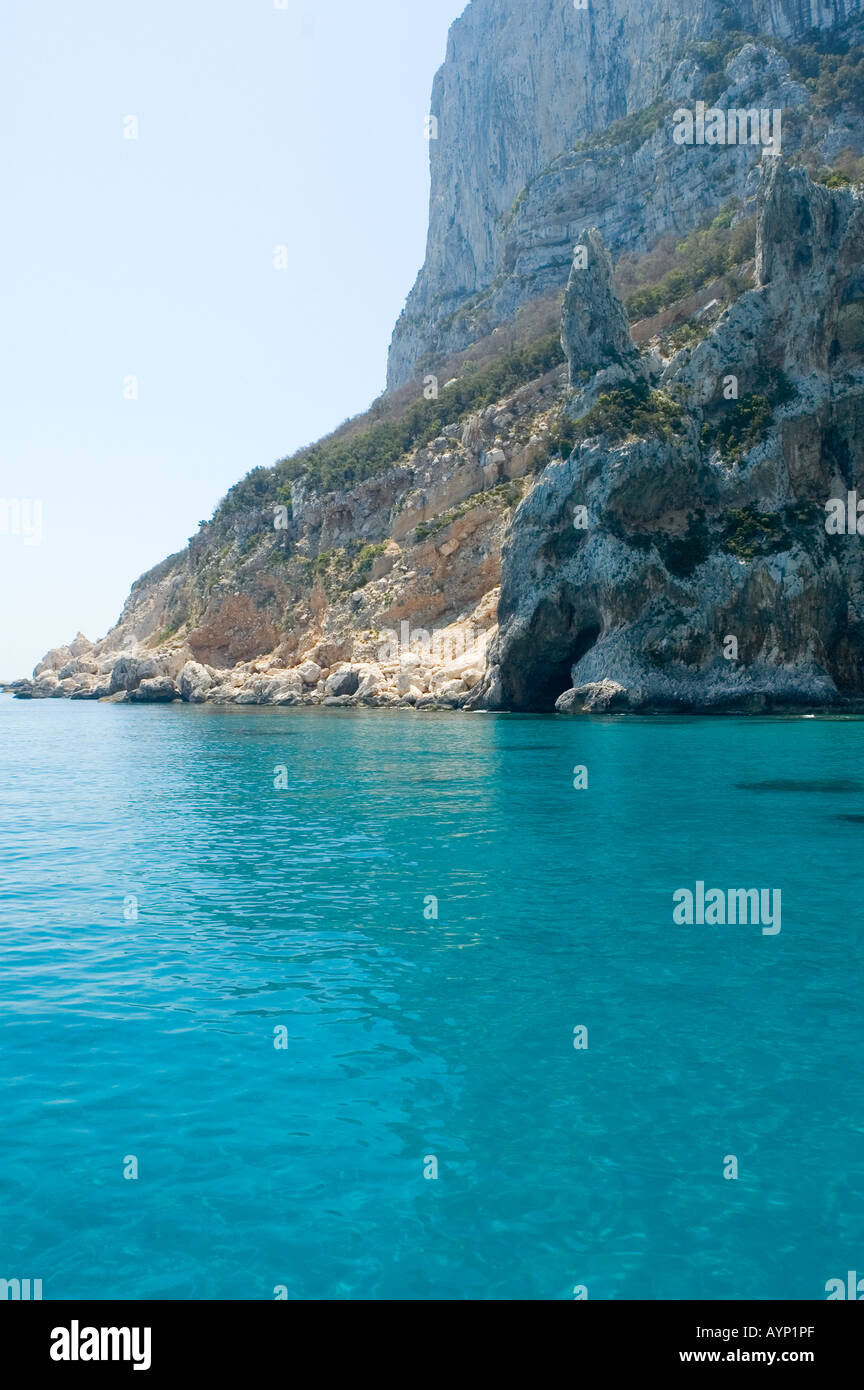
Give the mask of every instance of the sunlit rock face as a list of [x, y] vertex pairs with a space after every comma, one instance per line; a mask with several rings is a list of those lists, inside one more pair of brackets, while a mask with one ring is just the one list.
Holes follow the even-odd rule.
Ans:
[[[763, 166], [759, 197], [756, 286], [731, 305], [704, 339], [676, 356], [647, 383], [599, 395], [590, 377], [567, 404], [580, 440], [568, 460], [549, 465], [516, 513], [504, 547], [498, 638], [490, 653], [490, 668], [471, 698], [475, 707], [548, 710], [781, 709], [860, 701], [864, 685], [864, 536], [844, 524], [848, 493], [864, 495], [864, 214], [861, 190], [828, 190], [772, 157]], [[610, 312], [610, 349], [620, 354], [620, 313]], [[843, 500], [840, 523], [831, 527], [830, 499]], [[569, 316], [578, 333], [573, 353], [585, 339], [577, 314]], [[596, 299], [589, 270], [583, 281], [589, 303]]]
[[[611, 251], [647, 249], [667, 230], [687, 231], [732, 195], [743, 193], [761, 151], [749, 145], [682, 150], [672, 140], [673, 105], [694, 103], [714, 78], [706, 61], [690, 57], [690, 46], [733, 29], [744, 36], [727, 60], [721, 93], [710, 91], [718, 107], [764, 107], [807, 112], [811, 93], [791, 77], [785, 59], [771, 48], [770, 39], [791, 40], [861, 17], [862, 0], [747, 0], [726, 6], [705, 0], [586, 0], [582, 10], [571, 0], [473, 0], [451, 30], [445, 62], [435, 80], [431, 105], [436, 138], [429, 141], [432, 183], [427, 257], [395, 330], [389, 358], [388, 385], [393, 390], [420, 374], [438, 356], [460, 350], [511, 318], [527, 299], [566, 285], [576, 236], [583, 226], [597, 226]], [[836, 151], [836, 139], [850, 143], [842, 120], [820, 127], [814, 137], [828, 155]], [[641, 111], [646, 119], [622, 131], [619, 143], [598, 140], [614, 123]], [[789, 129], [790, 148], [801, 138], [801, 129]], [[747, 34], [769, 42], [745, 45]]]

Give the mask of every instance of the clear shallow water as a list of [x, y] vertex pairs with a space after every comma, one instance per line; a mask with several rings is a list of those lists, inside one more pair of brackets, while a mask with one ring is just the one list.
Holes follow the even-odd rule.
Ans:
[[[0, 1277], [43, 1278], [45, 1298], [272, 1298], [278, 1284], [293, 1298], [568, 1298], [583, 1283], [592, 1299], [825, 1298], [825, 1281], [864, 1267], [864, 1085], [861, 876], [864, 817], [864, 722], [856, 720], [604, 720], [204, 707], [139, 708], [0, 699], [0, 1098]], [[754, 927], [675, 927], [671, 893], [700, 879], [712, 886], [781, 888], [784, 928], [773, 938]], [[589, 790], [572, 789], [574, 764], [589, 766]], [[573, 1050], [574, 1026], [589, 1027], [589, 1050]], [[739, 1181], [722, 1179], [727, 1154], [740, 1159]], [[123, 1180], [125, 1156], [138, 1157], [139, 1180]], [[438, 1181], [423, 1179], [425, 1155], [438, 1157]], [[423, 918], [427, 894], [439, 898], [438, 921]], [[138, 921], [124, 921], [124, 898], [138, 898]], [[276, 766], [288, 767], [289, 790], [274, 790]], [[287, 1028], [288, 1049], [273, 1048], [276, 1027]]]

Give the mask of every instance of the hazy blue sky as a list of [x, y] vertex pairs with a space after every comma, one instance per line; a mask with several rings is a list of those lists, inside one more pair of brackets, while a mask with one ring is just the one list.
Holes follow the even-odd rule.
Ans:
[[[93, 640], [115, 623], [131, 584], [142, 572], [185, 544], [233, 481], [324, 433], [369, 403], [383, 388], [389, 334], [423, 258], [428, 204], [428, 148], [423, 134], [433, 75], [443, 58], [449, 24], [466, 8], [463, 0], [288, 0], [284, 10], [265, 0], [4, 0], [0, 71], [2, 345], [0, 349], [0, 498], [43, 502], [43, 543], [29, 546], [22, 534], [0, 534], [0, 679], [26, 674], [48, 647], [70, 640], [79, 626]], [[274, 269], [274, 246], [288, 247], [289, 270]], [[124, 400], [124, 382], [137, 377], [139, 399]], [[138, 119], [138, 140], [123, 138], [127, 117]]]

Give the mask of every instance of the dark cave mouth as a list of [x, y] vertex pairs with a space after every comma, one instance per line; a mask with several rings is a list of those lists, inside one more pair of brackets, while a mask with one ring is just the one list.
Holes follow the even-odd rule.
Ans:
[[572, 669], [596, 644], [602, 632], [600, 624], [591, 624], [581, 629], [574, 643], [568, 644], [563, 655], [552, 654], [536, 661], [521, 683], [523, 699], [513, 702], [513, 708], [528, 713], [553, 713], [558, 698], [567, 690], [572, 688]]

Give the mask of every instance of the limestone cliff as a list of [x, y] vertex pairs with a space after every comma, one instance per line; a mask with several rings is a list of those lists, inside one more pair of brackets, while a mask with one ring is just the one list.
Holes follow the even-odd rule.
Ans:
[[[756, 286], [735, 301], [700, 342], [650, 366], [647, 382], [621, 367], [611, 388], [592, 373], [566, 404], [577, 444], [568, 460], [550, 464], [517, 512], [505, 546], [497, 638], [483, 682], [470, 698], [475, 707], [538, 709], [557, 701], [558, 709], [759, 709], [823, 706], [859, 699], [864, 691], [864, 561], [859, 534], [829, 534], [832, 498], [846, 516], [848, 494], [864, 488], [864, 206], [860, 190], [828, 190], [774, 158], [766, 160], [760, 187]], [[584, 278], [586, 300], [601, 301], [610, 294], [608, 261], [594, 240]], [[579, 324], [569, 350], [576, 362], [585, 347]], [[612, 315], [614, 355], [620, 357], [619, 316]]]
[[465, 347], [509, 320], [532, 296], [565, 286], [576, 235], [585, 224], [598, 227], [612, 253], [647, 249], [666, 231], [684, 232], [733, 194], [743, 195], [760, 151], [750, 146], [706, 147], [684, 160], [671, 139], [672, 107], [704, 97], [721, 107], [782, 107], [787, 118], [783, 141], [790, 152], [806, 144], [827, 160], [845, 143], [861, 148], [861, 118], [840, 103], [827, 117], [788, 45], [839, 31], [854, 39], [862, 13], [862, 0], [757, 0], [729, 5], [700, 0], [588, 0], [580, 10], [571, 0], [473, 0], [451, 31], [445, 63], [436, 77], [431, 104], [438, 137], [430, 141], [431, 191], [427, 258], [393, 335], [387, 380], [392, 390], [434, 365], [437, 357]]
[[[345, 703], [457, 705], [484, 672], [487, 642], [494, 631], [501, 546], [507, 522], [534, 470], [546, 460], [566, 372], [560, 347], [550, 343], [516, 362], [526, 381], [495, 404], [465, 412], [463, 402], [485, 389], [487, 374], [465, 378], [421, 412], [420, 433], [432, 414], [454, 420], [363, 481], [327, 490], [303, 473], [286, 483], [280, 470], [258, 470], [236, 487], [186, 550], [167, 560], [136, 582], [117, 626], [95, 645], [79, 634], [73, 643], [50, 652], [28, 680], [12, 687], [21, 698], [109, 699], [136, 702], [172, 700], [291, 704]], [[391, 428], [386, 421], [332, 442], [331, 452], [361, 450]], [[551, 363], [538, 377], [536, 361]]]

